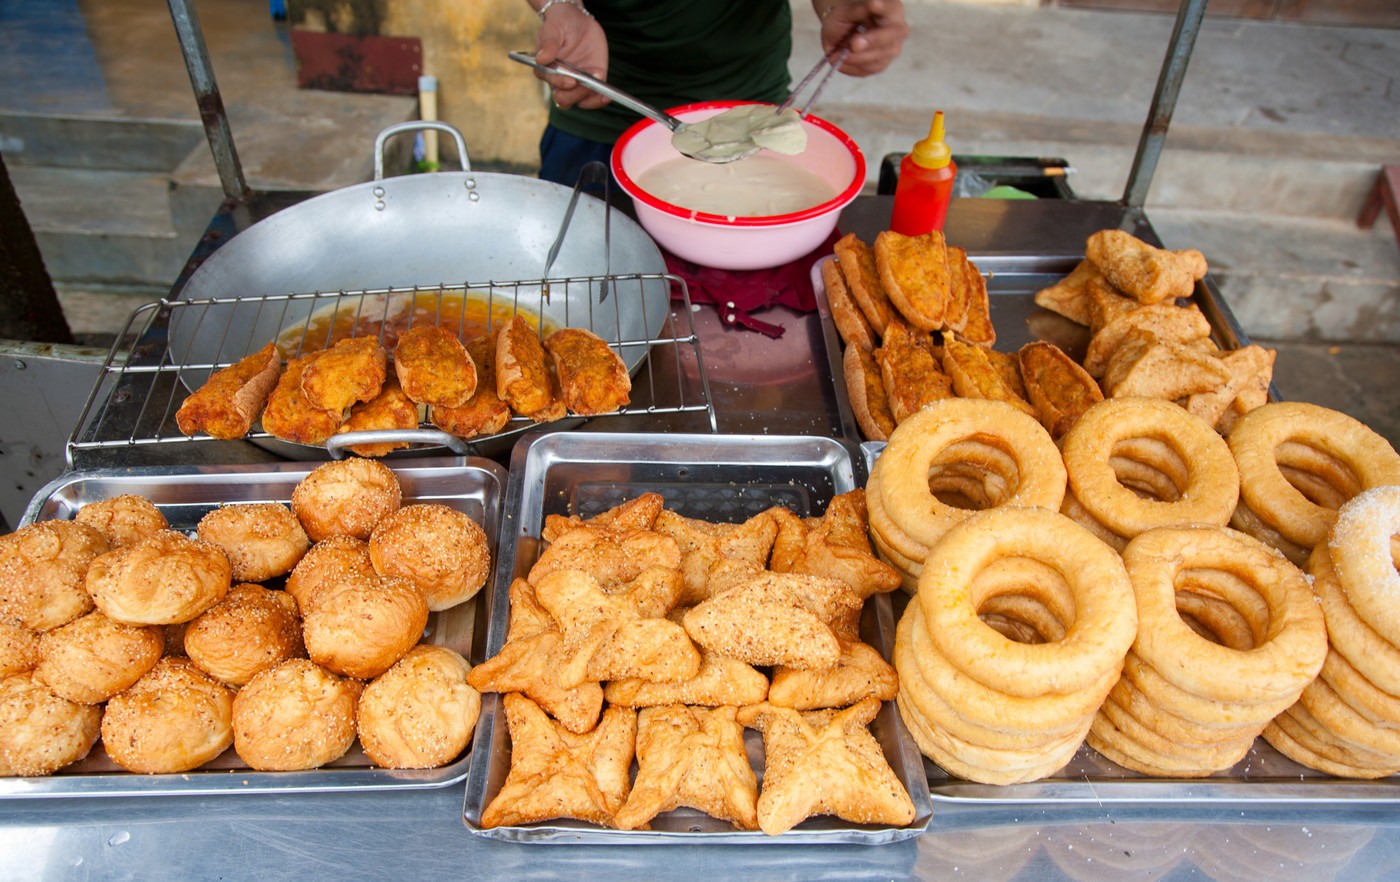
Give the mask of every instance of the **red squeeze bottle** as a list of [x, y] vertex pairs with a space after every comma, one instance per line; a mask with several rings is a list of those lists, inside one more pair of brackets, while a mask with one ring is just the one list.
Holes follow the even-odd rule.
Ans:
[[943, 111], [937, 111], [935, 115], [927, 138], [916, 143], [912, 151], [902, 159], [896, 188], [891, 227], [894, 232], [908, 236], [915, 236], [943, 229], [956, 172], [950, 149], [944, 141]]

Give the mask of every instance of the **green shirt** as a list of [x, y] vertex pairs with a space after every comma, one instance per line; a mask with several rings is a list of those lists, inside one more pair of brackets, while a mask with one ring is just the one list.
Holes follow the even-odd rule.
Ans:
[[[790, 79], [787, 65], [791, 47], [792, 18], [790, 0], [590, 0], [585, 4], [603, 28], [609, 44], [609, 83], [660, 109], [709, 100], [752, 100], [779, 103], [787, 96]], [[615, 102], [597, 110], [551, 108], [549, 122], [566, 133], [604, 143], [612, 143], [641, 116]]]

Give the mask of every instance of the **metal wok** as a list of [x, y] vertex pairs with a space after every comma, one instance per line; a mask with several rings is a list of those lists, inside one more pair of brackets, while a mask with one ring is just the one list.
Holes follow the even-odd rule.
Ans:
[[[375, 180], [314, 197], [256, 223], [216, 250], [191, 276], [176, 297], [201, 303], [198, 308], [177, 310], [170, 327], [170, 354], [183, 369], [181, 380], [193, 390], [207, 378], [211, 367], [236, 361], [330, 302], [324, 297], [288, 296], [414, 288], [458, 287], [491, 283], [493, 292], [505, 290], [520, 298], [520, 306], [556, 325], [588, 327], [616, 347], [631, 372], [642, 363], [668, 316], [669, 288], [664, 279], [645, 279], [632, 287], [630, 296], [607, 296], [615, 286], [574, 281], [548, 285], [549, 297], [541, 296], [549, 252], [558, 235], [575, 191], [554, 183], [512, 174], [471, 172], [461, 132], [441, 122], [415, 122], [389, 127], [375, 139]], [[591, 197], [578, 200], [549, 271], [551, 280], [578, 280], [593, 277], [664, 274], [666, 265], [657, 246], [636, 222]], [[395, 135], [424, 128], [440, 129], [455, 139], [464, 170], [384, 178], [384, 144]], [[524, 428], [508, 430], [452, 449], [489, 457], [507, 450]], [[328, 449], [255, 436], [254, 443], [291, 458], [325, 457]], [[341, 438], [328, 451], [338, 455]]]

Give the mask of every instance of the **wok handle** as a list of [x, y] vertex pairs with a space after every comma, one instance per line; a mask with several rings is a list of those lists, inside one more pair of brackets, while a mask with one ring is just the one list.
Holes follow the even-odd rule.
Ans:
[[346, 456], [348, 447], [374, 444], [401, 443], [437, 445], [446, 446], [458, 455], [469, 455], [471, 451], [470, 445], [462, 439], [443, 430], [419, 428], [421, 429], [387, 429], [346, 432], [333, 435], [325, 441], [325, 446], [333, 459], [342, 459]]
[[374, 181], [382, 180], [384, 176], [384, 164], [385, 146], [390, 138], [405, 132], [414, 132], [425, 129], [432, 129], [450, 135], [456, 143], [462, 172], [470, 171], [470, 165], [463, 135], [458, 129], [444, 122], [428, 120], [414, 120], [390, 126], [379, 133], [376, 139], [374, 150]]

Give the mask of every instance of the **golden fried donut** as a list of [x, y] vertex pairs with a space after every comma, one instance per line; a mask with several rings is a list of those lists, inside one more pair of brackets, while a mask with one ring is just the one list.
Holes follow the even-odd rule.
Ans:
[[169, 528], [169, 523], [158, 507], [146, 498], [131, 494], [124, 494], [81, 506], [75, 515], [74, 520], [97, 529], [113, 548], [131, 544], [157, 532]]
[[1338, 581], [1327, 543], [1316, 547], [1308, 562], [1308, 570], [1312, 577], [1312, 587], [1323, 612], [1332, 649], [1360, 672], [1368, 680], [1387, 693], [1400, 696], [1400, 648], [1387, 640], [1358, 615]]
[[128, 688], [154, 666], [161, 657], [164, 649], [164, 634], [160, 627], [129, 625], [111, 620], [100, 611], [95, 610], [71, 622], [43, 634], [40, 641], [41, 660], [35, 670], [35, 677], [57, 695], [72, 701], [89, 704], [99, 703]]
[[375, 570], [382, 575], [406, 578], [422, 591], [431, 611], [443, 610], [470, 599], [482, 588], [490, 572], [490, 551], [485, 531], [467, 515], [445, 505], [421, 503], [402, 507], [379, 522], [369, 539], [369, 554]]
[[[1110, 531], [1129, 538], [1154, 527], [1188, 524], [1226, 525], [1235, 509], [1241, 482], [1228, 446], [1209, 424], [1170, 401], [1140, 398], [1105, 399], [1091, 407], [1061, 440], [1069, 486], [1079, 503]], [[1186, 464], [1186, 481], [1172, 501], [1140, 497], [1122, 482], [1111, 460], [1120, 441], [1146, 438], [1166, 444]]]
[[880, 473], [880, 506], [891, 521], [917, 543], [931, 548], [950, 527], [967, 517], [970, 512], [943, 504], [934, 496], [927, 483], [931, 469], [945, 449], [960, 442], [975, 441], [1005, 455], [1012, 463], [1013, 474], [1003, 474], [1010, 485], [1004, 504], [1041, 507], [1057, 511], [1062, 503], [1065, 486], [1064, 464], [1054, 442], [1039, 421], [1008, 404], [992, 400], [947, 398], [934, 402], [899, 424], [876, 463]]
[[[1153, 529], [1136, 537], [1122, 553], [1136, 595], [1140, 628], [1133, 650], [1173, 684], [1193, 694], [1223, 702], [1259, 703], [1297, 693], [1320, 672], [1327, 648], [1325, 621], [1301, 572], [1258, 540], [1225, 528], [1187, 527]], [[1190, 569], [1218, 569], [1241, 578], [1268, 604], [1269, 626], [1263, 642], [1244, 653], [1203, 639], [1182, 621], [1176, 607], [1177, 574]]]
[[98, 739], [102, 710], [100, 706], [73, 702], [55, 695], [27, 671], [0, 679], [0, 774], [12, 776], [43, 776], [84, 758]]
[[399, 508], [402, 500], [402, 491], [397, 477], [389, 467], [375, 460], [358, 458], [327, 462], [315, 468], [294, 487], [290, 508], [300, 521], [313, 543], [334, 535], [347, 535], [367, 540], [378, 521]]
[[[1113, 551], [1069, 518], [1043, 508], [1004, 506], [975, 514], [949, 530], [931, 551], [920, 578], [918, 599], [935, 641], [952, 663], [970, 676], [999, 691], [1025, 697], [1080, 691], [1102, 679], [1104, 671], [1119, 668], [1138, 627], [1130, 583], [1121, 561]], [[972, 577], [1001, 557], [1029, 556], [1058, 570], [1068, 583], [1074, 598], [1074, 618], [1061, 641], [1034, 645], [1017, 644], [1007, 640], [976, 618], [980, 600]]]
[[128, 771], [151, 774], [173, 774], [197, 768], [221, 755], [233, 742], [232, 723], [234, 692], [199, 670], [187, 659], [166, 657], [125, 692], [115, 696], [107, 703], [101, 726], [104, 747], [109, 757]]
[[1395, 774], [1399, 769], [1381, 764], [1373, 766], [1358, 764], [1366, 760], [1348, 756], [1347, 761], [1335, 759], [1318, 752], [1339, 753], [1333, 746], [1323, 744], [1309, 737], [1295, 721], [1290, 711], [1279, 715], [1264, 729], [1263, 736], [1267, 742], [1285, 756], [1302, 765], [1340, 777], [1364, 779], [1377, 779]]
[[291, 659], [258, 674], [237, 693], [231, 710], [235, 752], [252, 768], [266, 771], [310, 769], [320, 767], [343, 756], [355, 740], [355, 709], [361, 687], [352, 680], [344, 679], [306, 659]]
[[1357, 479], [1358, 491], [1400, 483], [1400, 457], [1385, 439], [1349, 415], [1304, 402], [1273, 402], [1243, 414], [1232, 427], [1227, 440], [1237, 462], [1241, 479], [1241, 498], [1258, 518], [1296, 545], [1309, 549], [1324, 541], [1336, 517], [1336, 511], [1311, 501], [1280, 472], [1276, 451], [1286, 442], [1297, 442], [1321, 452], [1343, 464]]
[[38, 665], [40, 633], [26, 627], [0, 622], [0, 677], [31, 670]]
[[187, 622], [224, 598], [231, 584], [231, 565], [221, 548], [199, 539], [192, 539], [178, 532], [167, 530], [102, 555], [93, 561], [87, 573], [86, 587], [97, 607], [115, 621], [137, 625]]
[[85, 576], [92, 561], [109, 550], [108, 541], [93, 527], [71, 521], [44, 521], [26, 526], [0, 538], [0, 621], [40, 631], [49, 630], [84, 614], [93, 608], [93, 602], [84, 584]]
[[258, 673], [291, 658], [305, 657], [301, 620], [295, 600], [284, 591], [271, 590], [255, 584], [240, 584], [232, 587], [224, 600], [209, 609], [188, 624], [184, 633], [183, 646], [189, 658], [202, 670], [222, 682], [236, 687], [244, 685]]
[[202, 517], [197, 526], [198, 537], [217, 546], [228, 556], [232, 569], [232, 580], [239, 582], [260, 582], [289, 573], [304, 555], [311, 543], [300, 522], [287, 506], [276, 503], [251, 503], [220, 506]]
[[414, 647], [396, 664], [365, 687], [356, 710], [357, 729], [364, 752], [377, 764], [387, 768], [436, 768], [453, 760], [466, 748], [480, 712], [481, 694], [466, 682], [471, 667], [457, 652], [445, 647], [425, 644]]
[[1204, 727], [1215, 727], [1227, 729], [1249, 725], [1261, 725], [1290, 706], [1289, 696], [1256, 703], [1222, 702], [1196, 695], [1175, 685], [1135, 653], [1130, 651], [1125, 659], [1122, 677], [1147, 696], [1155, 707]]
[[1362, 491], [1339, 509], [1327, 543], [1337, 580], [1357, 614], [1391, 644], [1400, 644], [1400, 577], [1392, 552], [1392, 539], [1400, 530], [1400, 486], [1383, 486]]
[[335, 673], [359, 679], [369, 679], [380, 675], [398, 661], [421, 639], [429, 611], [421, 591], [404, 578], [377, 577], [348, 582], [318, 597], [304, 617], [303, 632], [306, 649], [311, 660]]
[[318, 597], [328, 590], [356, 580], [375, 579], [377, 575], [370, 558], [368, 544], [365, 540], [350, 536], [342, 535], [328, 538], [313, 545], [285, 580], [284, 589], [296, 602], [301, 614], [305, 616]]
[[1252, 511], [1241, 496], [1229, 525], [1233, 528], [1252, 536], [1277, 549], [1291, 562], [1300, 567], [1304, 566], [1311, 552], [1310, 548], [1300, 546], [1284, 537], [1279, 531], [1266, 524]]

